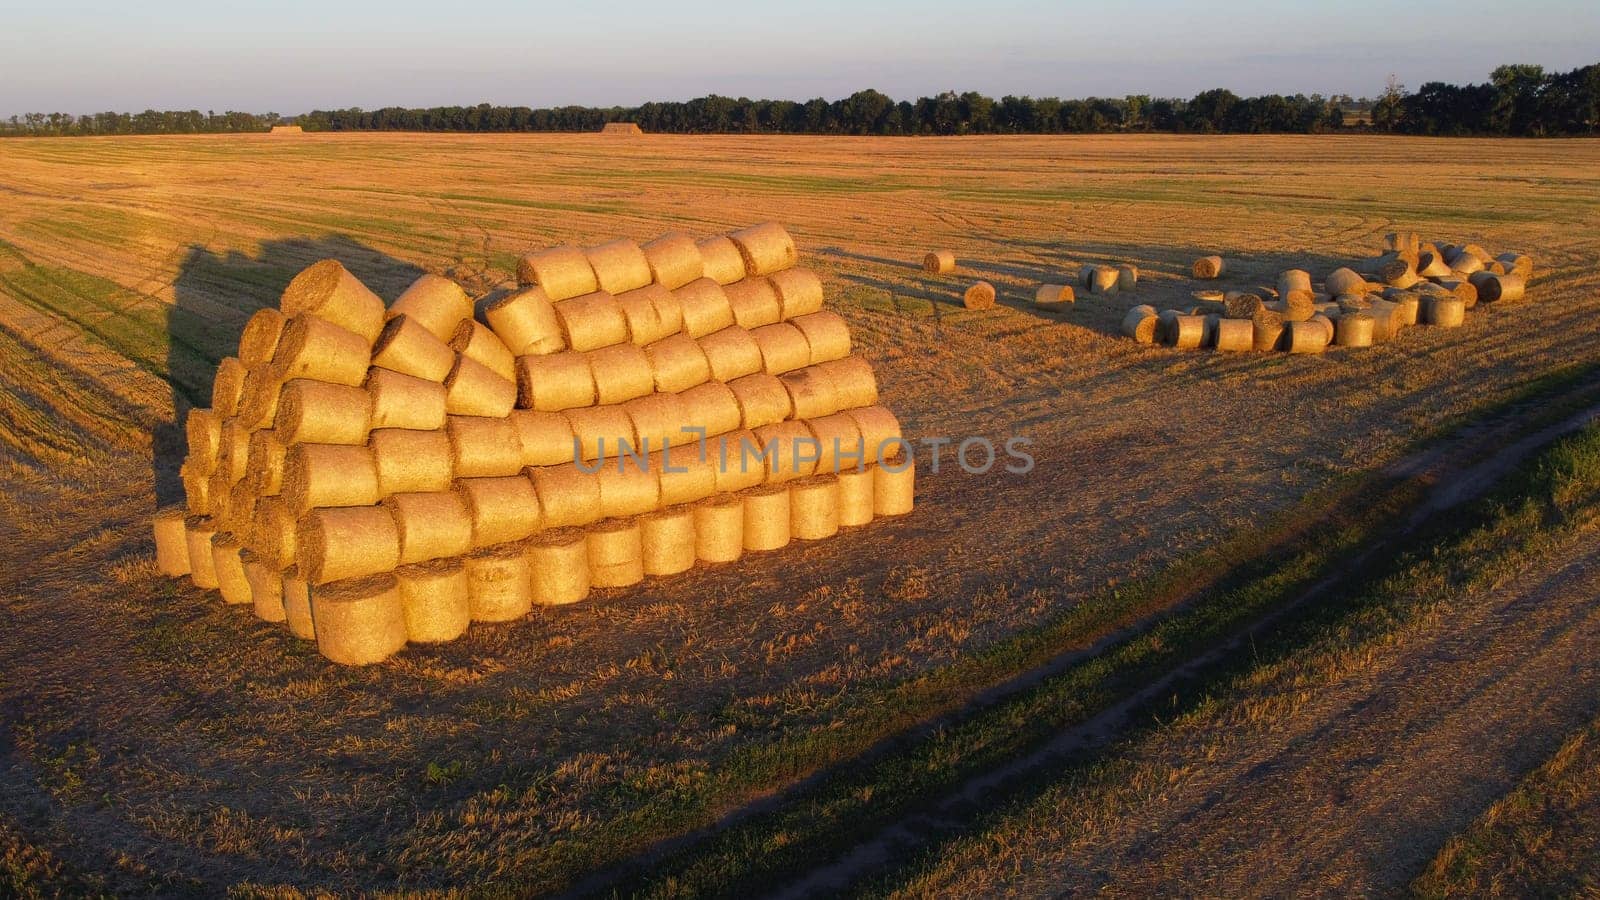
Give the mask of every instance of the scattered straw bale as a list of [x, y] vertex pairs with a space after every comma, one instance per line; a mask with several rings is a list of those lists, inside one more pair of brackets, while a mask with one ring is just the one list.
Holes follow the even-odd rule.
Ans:
[[540, 531], [524, 544], [524, 551], [530, 564], [532, 596], [535, 603], [544, 606], [564, 605], [581, 601], [589, 595], [590, 577], [586, 535], [575, 527]]
[[840, 410], [840, 404], [832, 380], [814, 368], [806, 367], [779, 377], [790, 398], [794, 419], [810, 419], [834, 414]]
[[568, 418], [581, 458], [587, 462], [604, 458], [615, 459], [624, 448], [638, 448], [637, 436], [633, 430], [632, 421], [621, 405], [608, 405], [566, 410], [562, 413]]
[[1223, 316], [1230, 319], [1249, 320], [1265, 306], [1261, 297], [1255, 294], [1240, 292], [1227, 292], [1225, 295]]
[[703, 448], [698, 441], [675, 444], [667, 450], [652, 454], [650, 466], [659, 476], [660, 502], [663, 507], [695, 502], [715, 494], [717, 461], [709, 441]]
[[735, 231], [728, 236], [739, 249], [745, 270], [751, 276], [765, 276], [794, 266], [799, 258], [794, 240], [783, 226], [775, 222], [767, 222]]
[[674, 290], [701, 278], [704, 273], [704, 260], [693, 238], [680, 232], [672, 232], [643, 245], [642, 249], [654, 280], [667, 290]]
[[1214, 346], [1218, 351], [1232, 352], [1249, 351], [1254, 348], [1254, 327], [1252, 319], [1221, 319], [1217, 322]]
[[1280, 272], [1276, 284], [1276, 289], [1279, 301], [1288, 301], [1295, 298], [1301, 298], [1308, 303], [1313, 301], [1314, 295], [1310, 274], [1304, 270], [1298, 269], [1291, 269]]
[[523, 469], [523, 454], [517, 426], [508, 418], [450, 415], [445, 426], [445, 432], [451, 444], [452, 468], [457, 478], [466, 478], [504, 476], [517, 474]]
[[214, 376], [211, 399], [211, 407], [218, 415], [226, 418], [234, 416], [238, 413], [246, 371], [245, 367], [237, 358], [227, 357], [220, 361]]
[[391, 319], [401, 315], [407, 316], [442, 342], [448, 342], [462, 321], [473, 317], [473, 303], [459, 284], [447, 278], [430, 273], [422, 275], [407, 288], [388, 309], [387, 317]]
[[699, 345], [706, 356], [712, 379], [728, 383], [743, 376], [763, 371], [761, 351], [750, 331], [737, 325], [733, 325], [699, 339]]
[[363, 382], [370, 363], [372, 342], [335, 324], [311, 316], [299, 316], [290, 320], [282, 333], [272, 367], [280, 379], [306, 378], [336, 384], [358, 386]]
[[914, 458], [907, 454], [899, 458], [886, 460], [881, 464], [873, 467], [874, 516], [896, 516], [908, 514], [914, 508], [915, 472]]
[[392, 574], [311, 587], [310, 603], [319, 651], [329, 660], [342, 665], [369, 665], [383, 661], [404, 648], [407, 637], [404, 609], [397, 581]]
[[1334, 296], [1345, 294], [1365, 294], [1367, 290], [1367, 282], [1362, 276], [1350, 269], [1342, 267], [1331, 272], [1324, 281], [1324, 288], [1327, 293]]
[[1348, 347], [1369, 347], [1373, 344], [1376, 321], [1373, 316], [1364, 312], [1352, 312], [1341, 316], [1335, 323], [1335, 333], [1334, 342], [1337, 346]]
[[1150, 343], [1155, 341], [1159, 320], [1155, 309], [1147, 304], [1131, 308], [1123, 319], [1120, 327], [1123, 334], [1140, 343]]
[[600, 404], [614, 404], [651, 394], [655, 387], [654, 373], [644, 349], [631, 344], [618, 344], [592, 351], [588, 356], [596, 391], [596, 401]]
[[238, 351], [240, 360], [247, 369], [267, 365], [273, 358], [287, 319], [278, 309], [267, 307], [254, 312], [247, 322], [241, 334]]
[[875, 467], [869, 468], [844, 468], [834, 474], [838, 480], [839, 523], [841, 527], [859, 527], [870, 523], [874, 517], [874, 489]]
[[583, 250], [570, 245], [563, 245], [524, 256], [518, 263], [517, 275], [520, 285], [539, 285], [552, 302], [573, 298], [599, 290], [599, 284], [595, 272]]
[[328, 321], [360, 336], [368, 347], [375, 341], [384, 324], [385, 308], [384, 302], [335, 260], [322, 260], [296, 275], [281, 296], [279, 307], [288, 316], [298, 316], [304, 314]]
[[1205, 317], [1196, 315], [1169, 316], [1162, 337], [1163, 344], [1180, 349], [1192, 349], [1200, 347], [1205, 335]]
[[401, 315], [390, 318], [373, 348], [372, 366], [400, 373], [442, 384], [454, 365], [457, 355], [450, 346], [408, 315]]
[[641, 582], [644, 576], [643, 565], [642, 533], [638, 519], [604, 519], [587, 533], [587, 545], [591, 583], [593, 587], [602, 588], [626, 587]]
[[1290, 353], [1299, 354], [1324, 352], [1329, 339], [1328, 333], [1321, 322], [1314, 319], [1305, 321], [1284, 323], [1283, 349]]
[[1048, 310], [1058, 310], [1075, 301], [1075, 295], [1073, 289], [1070, 285], [1058, 284], [1043, 284], [1036, 289], [1033, 304], [1036, 308]]
[[628, 323], [614, 295], [602, 290], [555, 303], [554, 307], [561, 324], [567, 346], [576, 351], [589, 351], [616, 344], [626, 343], [629, 339]]
[[679, 333], [647, 345], [644, 349], [653, 377], [655, 390], [675, 393], [688, 390], [705, 383], [711, 379], [710, 367], [705, 353], [698, 342], [686, 334]]
[[1101, 295], [1114, 293], [1118, 290], [1120, 283], [1120, 273], [1116, 268], [1102, 265], [1086, 266], [1087, 286], [1091, 294]]
[[470, 619], [475, 622], [506, 622], [521, 618], [531, 611], [533, 603], [532, 576], [531, 565], [521, 545], [512, 544], [478, 550], [462, 559], [467, 577]]
[[869, 406], [878, 403], [878, 390], [875, 375], [869, 363], [859, 356], [851, 356], [843, 359], [817, 364], [818, 371], [832, 381], [841, 409]]
[[582, 471], [574, 463], [534, 468], [528, 471], [538, 497], [543, 523], [546, 528], [560, 528], [586, 525], [597, 520], [601, 503], [598, 473]]
[[242, 541], [232, 532], [220, 532], [214, 536], [211, 545], [214, 570], [223, 602], [229, 605], [243, 605], [252, 603], [252, 597], [241, 554], [243, 547]]
[[400, 564], [400, 540], [395, 520], [387, 509], [377, 506], [314, 509], [300, 519], [296, 542], [296, 566], [308, 582], [315, 586], [342, 580], [390, 572]]
[[532, 286], [504, 296], [486, 306], [484, 313], [488, 326], [514, 356], [551, 354], [563, 350], [566, 346], [561, 322], [557, 315], [554, 304], [540, 287]]
[[1438, 250], [1420, 253], [1416, 271], [1419, 276], [1427, 278], [1449, 277], [1453, 271]]
[[627, 325], [629, 340], [634, 345], [642, 346], [656, 341], [678, 332], [682, 323], [681, 310], [671, 292], [659, 284], [653, 283], [644, 287], [616, 295], [617, 303]]
[[370, 370], [365, 389], [371, 400], [371, 425], [372, 429], [395, 428], [419, 430], [436, 430], [444, 426], [447, 413], [447, 391], [444, 385], [420, 378], [380, 368]]
[[717, 493], [736, 492], [765, 482], [769, 464], [763, 454], [765, 449], [753, 431], [740, 430], [723, 436], [714, 443], [717, 463], [716, 476], [716, 489]]
[[1326, 343], [1332, 344], [1335, 336], [1334, 320], [1338, 315], [1337, 311], [1330, 313], [1320, 313], [1314, 316], [1310, 321], [1321, 326], [1325, 333]]
[[722, 493], [696, 504], [693, 510], [695, 529], [695, 553], [697, 560], [710, 564], [733, 562], [742, 557], [744, 546], [743, 528], [744, 520], [744, 506], [742, 498], [734, 494]]
[[380, 497], [374, 453], [369, 447], [319, 444], [298, 444], [292, 446], [286, 456], [282, 495], [292, 513], [300, 517], [316, 507], [368, 506], [377, 503]]
[[[1399, 303], [1387, 300], [1378, 300], [1364, 313], [1373, 319], [1372, 340], [1375, 344], [1391, 340], [1397, 335], [1400, 328]], [[1337, 338], [1338, 325], [1336, 322], [1336, 340]]]
[[794, 411], [789, 393], [780, 379], [770, 374], [756, 373], [726, 382], [738, 405], [743, 429], [752, 430], [788, 419]]
[[748, 330], [777, 323], [782, 320], [782, 304], [776, 290], [768, 278], [753, 277], [724, 286], [724, 290], [737, 325]]
[[700, 338], [735, 324], [733, 310], [724, 288], [716, 281], [710, 278], [701, 278], [673, 291], [681, 312], [683, 332], [692, 338]]
[[470, 551], [473, 546], [472, 519], [462, 494], [446, 490], [433, 492], [401, 493], [385, 498], [382, 504], [394, 520], [399, 540], [399, 564], [406, 565], [459, 556]]
[[1370, 271], [1378, 281], [1384, 284], [1401, 287], [1407, 287], [1416, 282], [1417, 278], [1414, 268], [1416, 260], [1404, 257], [1397, 253], [1392, 252], [1377, 258], [1370, 263]]
[[1456, 255], [1451, 259], [1450, 264], [1452, 270], [1458, 277], [1465, 277], [1485, 269], [1485, 262], [1479, 256], [1459, 250]]
[[791, 541], [791, 500], [788, 486], [783, 484], [769, 484], [758, 486], [743, 492], [743, 550], [755, 552], [775, 550], [785, 546]]
[[449, 345], [458, 355], [472, 360], [508, 380], [515, 381], [515, 357], [500, 339], [485, 325], [472, 319], [464, 320], [452, 337]]
[[761, 354], [763, 371], [771, 375], [777, 375], [803, 368], [810, 363], [811, 350], [804, 332], [790, 323], [785, 322], [758, 327], [750, 331]]
[[728, 236], [718, 236], [701, 240], [697, 245], [701, 252], [705, 277], [725, 286], [744, 279], [747, 273], [744, 260], [738, 247]]
[[[1506, 270], [1506, 274], [1518, 276], [1525, 280], [1531, 278], [1533, 273], [1533, 262], [1531, 257], [1525, 254], [1514, 252], [1509, 252], [1498, 255], [1496, 259]], [[241, 359], [243, 359], [243, 353], [241, 349]]]
[[465, 634], [471, 620], [470, 583], [463, 562], [457, 559], [440, 559], [420, 564], [403, 566], [395, 571], [409, 643], [441, 643], [455, 640]]
[[558, 411], [514, 410], [508, 419], [516, 430], [523, 466], [544, 466], [573, 462], [573, 437], [570, 421]]
[[1122, 291], [1131, 291], [1136, 288], [1139, 277], [1139, 271], [1137, 267], [1131, 264], [1118, 264], [1116, 268], [1118, 279], [1118, 289]]
[[1194, 261], [1192, 268], [1193, 277], [1197, 279], [1209, 280], [1218, 278], [1224, 270], [1224, 261], [1222, 257], [1214, 255], [1200, 258]]
[[694, 387], [678, 395], [685, 411], [684, 427], [703, 429], [707, 437], [713, 437], [740, 429], [742, 420], [742, 413], [735, 395], [726, 383], [713, 381]]
[[1474, 308], [1479, 299], [1479, 293], [1477, 287], [1468, 278], [1449, 278], [1440, 280], [1435, 283], [1436, 287], [1460, 299], [1466, 309]]
[[382, 429], [372, 432], [369, 441], [376, 481], [376, 491], [379, 496], [389, 496], [400, 493], [440, 491], [448, 490], [453, 479], [452, 462], [453, 453], [449, 437], [444, 430], [422, 431], [403, 429]]
[[595, 274], [599, 291], [613, 295], [643, 287], [651, 282], [653, 277], [648, 260], [639, 245], [634, 241], [622, 239], [586, 249], [585, 254]]
[[994, 286], [986, 281], [978, 281], [967, 288], [962, 297], [963, 306], [968, 309], [976, 310], [989, 309], [994, 307], [997, 295]]
[[1421, 309], [1421, 319], [1424, 324], [1445, 327], [1459, 327], [1464, 323], [1466, 306], [1458, 296], [1429, 295], [1425, 297]]
[[768, 279], [779, 298], [781, 319], [787, 320], [816, 313], [822, 309], [824, 298], [823, 288], [819, 277], [810, 269], [793, 268], [773, 273]]
[[254, 613], [259, 620], [275, 623], [284, 622], [286, 618], [284, 603], [282, 576], [277, 566], [263, 559], [248, 548], [240, 553], [247, 581]]
[[152, 519], [156, 566], [159, 572], [170, 577], [189, 575], [190, 569], [184, 507], [180, 503], [165, 507], [158, 511]]
[[512, 380], [504, 377], [488, 367], [464, 355], [459, 357], [445, 381], [447, 413], [454, 415], [505, 417], [515, 407], [518, 393], [514, 370]]
[[193, 582], [199, 588], [209, 590], [218, 588], [217, 576], [212, 551], [212, 539], [216, 533], [214, 520], [208, 516], [192, 515], [185, 520], [187, 556], [190, 562], [190, 575]]
[[696, 537], [693, 509], [687, 506], [672, 506], [643, 516], [639, 520], [641, 532], [641, 561], [644, 574], [651, 576], [668, 576], [689, 570], [695, 562]]
[[1496, 274], [1488, 272], [1480, 272], [1471, 276], [1471, 284], [1476, 289], [1478, 298], [1486, 303], [1522, 300], [1525, 295], [1525, 281], [1522, 276], [1509, 274]]
[[839, 479], [834, 474], [819, 474], [790, 483], [790, 530], [793, 540], [819, 540], [835, 536], [840, 529]]
[[297, 567], [292, 566], [283, 571], [283, 600], [285, 611], [285, 622], [291, 634], [297, 638], [304, 640], [316, 640], [315, 627], [310, 605], [310, 585], [300, 576]]
[[687, 419], [687, 411], [678, 395], [653, 393], [648, 395], [632, 399], [621, 405], [629, 418], [637, 441], [635, 448], [645, 453], [657, 452], [670, 445], [681, 444], [694, 440], [694, 435], [684, 435], [681, 430]]
[[573, 350], [546, 356], [519, 357], [517, 361], [518, 404], [525, 409], [550, 412], [589, 406], [595, 403], [597, 394], [594, 375], [587, 355]]
[[486, 547], [505, 542], [522, 540], [540, 528], [540, 507], [531, 479], [522, 475], [512, 476], [456, 479], [455, 486], [465, 501], [472, 523], [472, 538], [474, 547]]
[[947, 274], [954, 271], [956, 267], [956, 257], [952, 251], [942, 250], [925, 253], [922, 265], [925, 272], [932, 274]]

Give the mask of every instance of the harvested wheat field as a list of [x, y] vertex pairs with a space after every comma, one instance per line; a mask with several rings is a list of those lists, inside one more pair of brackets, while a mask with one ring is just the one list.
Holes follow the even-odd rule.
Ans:
[[[1593, 387], [1600, 358], [1600, 142], [1314, 137], [1038, 137], [951, 139], [345, 135], [0, 141], [0, 535], [10, 552], [0, 577], [0, 882], [60, 881], [108, 891], [409, 890], [493, 883], [517, 892], [761, 888], [846, 855], [828, 816], [856, 809], [863, 829], [906, 815], [892, 788], [851, 790], [830, 812], [806, 812], [804, 790], [825, 791], [861, 755], [892, 762], [938, 717], [982, 708], [1004, 686], [1067, 654], [1078, 660], [1166, 614], [1293, 529], [1373, 477], [1431, 490], [1498, 451], [1471, 423], [1514, 416], [1520, 428]], [[150, 535], [157, 506], [181, 501], [186, 412], [210, 405], [221, 361], [238, 351], [245, 323], [311, 264], [333, 257], [389, 305], [424, 273], [445, 275], [479, 298], [516, 283], [519, 259], [536, 248], [728, 233], [772, 218], [784, 223], [908, 439], [984, 437], [1000, 448], [988, 473], [963, 471], [954, 444], [918, 453], [915, 510], [833, 537], [592, 594], [357, 668], [332, 664], [286, 624], [159, 574]], [[1458, 327], [1410, 327], [1386, 342], [1314, 353], [1189, 351], [1128, 340], [1122, 329], [1134, 307], [1188, 308], [1194, 290], [1253, 291], [1292, 268], [1324, 275], [1380, 253], [1395, 231], [1532, 256], [1526, 299], [1477, 304]], [[1417, 878], [1441, 845], [1599, 714], [1592, 701], [1545, 705], [1525, 726], [1551, 735], [1507, 756], [1428, 847], [1372, 885]], [[1231, 821], [1222, 809], [1207, 840], [1164, 842], [1165, 868], [1142, 843], [1039, 858], [1067, 870], [1086, 859], [1127, 876], [1130, 888], [1236, 886], [1182, 876]], [[992, 886], [1010, 861], [956, 845], [895, 876], [908, 894]], [[1206, 789], [1241, 795], [1236, 766], [1158, 807], [1094, 798], [1124, 837], [1202, 807]], [[889, 852], [793, 883], [837, 891], [891, 865]], [[940, 760], [949, 790], [966, 778], [957, 761], [1027, 750], [978, 737]], [[1402, 490], [1371, 499], [1373, 522], [1439, 511]], [[1120, 290], [1055, 292], [1039, 306], [1040, 286], [1078, 286], [1088, 264], [1119, 274]], [[1334, 566], [1344, 536], [1377, 527], [1355, 514], [1306, 551]], [[1263, 780], [1260, 810], [1293, 820], [1295, 785]], [[1460, 434], [1476, 438], [1438, 469], [1424, 439]], [[1588, 575], [1518, 586], [1517, 598], [1585, 589]], [[1030, 809], [1071, 811], [1069, 789], [1050, 785]], [[1035, 466], [1009, 473], [1006, 440], [1020, 437]], [[1502, 683], [1523, 698], [1562, 687], [1527, 677]], [[1361, 691], [1351, 687], [1317, 708], [1363, 711]], [[1183, 734], [1155, 734], [1139, 747], [1176, 754]], [[1225, 259], [1218, 278], [1195, 281], [1195, 259]], [[1463, 735], [1439, 732], [1427, 750], [1442, 759]], [[962, 294], [982, 281], [996, 298], [967, 309]], [[1453, 632], [1420, 643], [1441, 656], [1465, 637]], [[1110, 689], [1071, 693], [1084, 706], [1124, 696]], [[1154, 670], [1133, 668], [1129, 684], [1158, 683]], [[1404, 667], [1383, 659], [1378, 685]], [[1211, 653], [1220, 636], [1188, 636]]]

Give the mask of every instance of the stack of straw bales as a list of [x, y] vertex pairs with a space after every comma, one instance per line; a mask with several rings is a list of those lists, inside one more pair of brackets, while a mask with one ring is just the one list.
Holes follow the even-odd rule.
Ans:
[[238, 354], [219, 365], [211, 407], [188, 414], [185, 505], [158, 511], [153, 523], [157, 565], [287, 628], [344, 665], [378, 662], [412, 642], [448, 642], [473, 623], [515, 620], [536, 606], [579, 602], [595, 587], [620, 587], [855, 527], [911, 511], [914, 474], [895, 416], [880, 403], [874, 372], [852, 349], [848, 324], [823, 306], [822, 282], [799, 262], [793, 239], [780, 225], [769, 223], [702, 240], [671, 233], [642, 246], [625, 240], [588, 248], [562, 246], [527, 255], [519, 264], [520, 289], [481, 305], [444, 277], [424, 276], [388, 305], [334, 260], [319, 262], [294, 278], [277, 308], [258, 311], [243, 331]]

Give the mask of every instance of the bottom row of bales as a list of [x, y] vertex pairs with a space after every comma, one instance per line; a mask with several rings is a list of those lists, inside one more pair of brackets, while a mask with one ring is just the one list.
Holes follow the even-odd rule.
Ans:
[[820, 540], [879, 517], [904, 515], [913, 508], [915, 470], [912, 456], [901, 460], [744, 489], [634, 517], [608, 519], [587, 527], [554, 529], [459, 557], [400, 567], [389, 574], [311, 585], [294, 566], [280, 572], [227, 536], [211, 533], [207, 517], [185, 517], [182, 506], [162, 510], [155, 518], [157, 565], [166, 575], [190, 574], [198, 587], [219, 590], [227, 604], [251, 605], [259, 619], [284, 623], [295, 637], [316, 641], [323, 656], [342, 665], [367, 665], [389, 658], [410, 643], [441, 643], [459, 638], [473, 622], [506, 622], [526, 616], [535, 607], [581, 602], [595, 588], [625, 588], [645, 579], [682, 573], [695, 565], [733, 562], [748, 552], [774, 551], [796, 540]]

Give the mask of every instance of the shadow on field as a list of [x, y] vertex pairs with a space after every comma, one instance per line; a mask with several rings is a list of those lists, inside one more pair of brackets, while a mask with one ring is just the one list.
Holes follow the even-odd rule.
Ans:
[[341, 234], [314, 238], [293, 238], [263, 242], [257, 256], [230, 250], [215, 252], [201, 245], [191, 245], [174, 282], [174, 303], [168, 313], [167, 329], [169, 341], [167, 376], [173, 392], [174, 421], [157, 426], [152, 436], [153, 483], [158, 505], [180, 501], [184, 496], [178, 469], [187, 449], [183, 422], [191, 408], [209, 406], [216, 367], [221, 359], [236, 352], [244, 324], [256, 310], [274, 305], [295, 274], [321, 259], [335, 258], [381, 296], [394, 297], [424, 271]]

